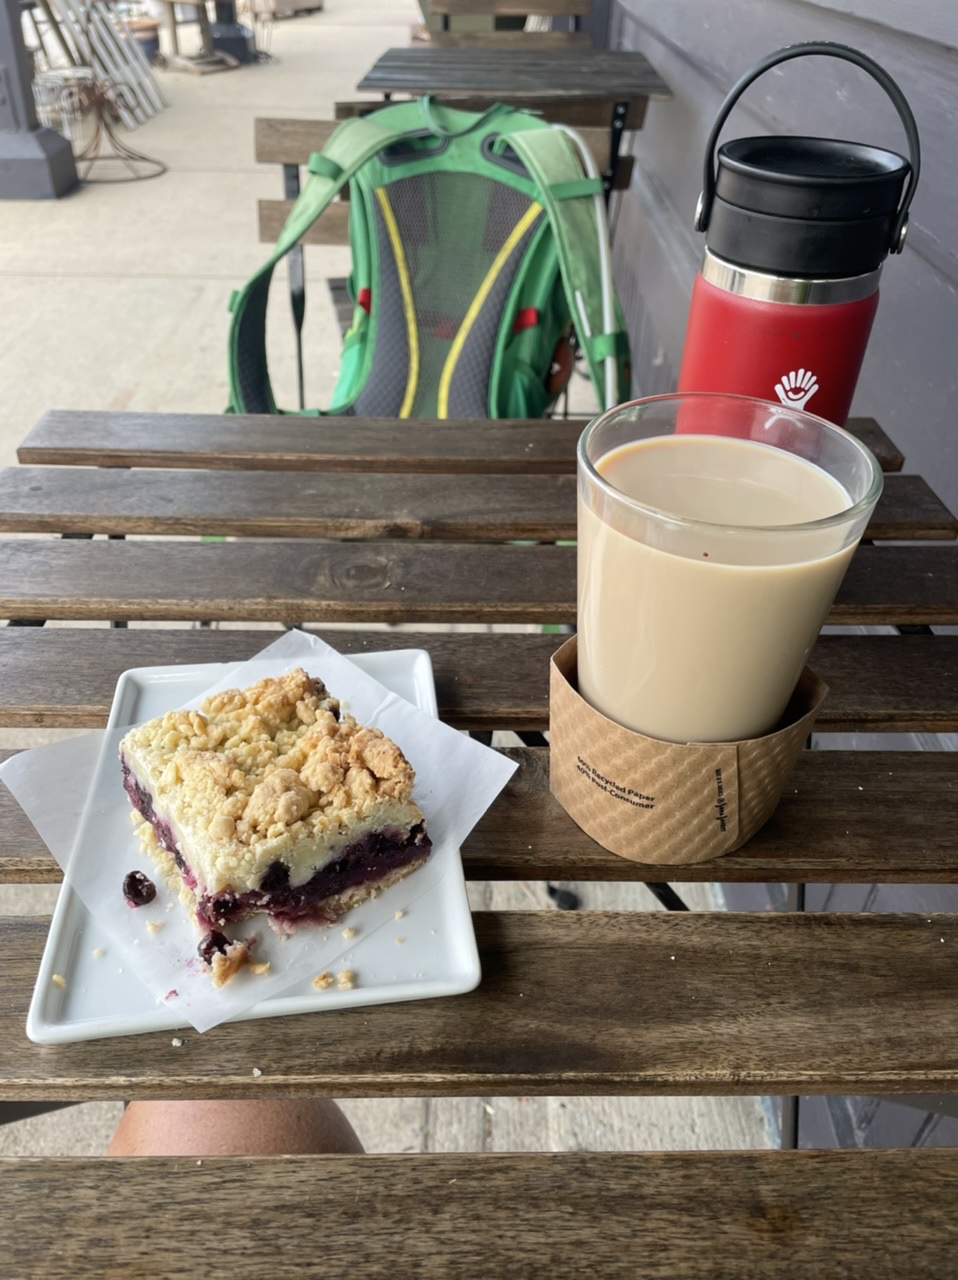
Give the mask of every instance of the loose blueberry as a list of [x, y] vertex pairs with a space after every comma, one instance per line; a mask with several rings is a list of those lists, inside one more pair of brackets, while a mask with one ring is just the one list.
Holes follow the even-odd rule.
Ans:
[[156, 886], [145, 874], [139, 871], [133, 871], [124, 878], [123, 885], [123, 894], [130, 908], [137, 908], [148, 904], [156, 898]]
[[212, 929], [202, 939], [198, 947], [198, 954], [207, 966], [212, 966], [213, 958], [216, 953], [225, 954], [230, 942], [225, 935], [218, 931]]

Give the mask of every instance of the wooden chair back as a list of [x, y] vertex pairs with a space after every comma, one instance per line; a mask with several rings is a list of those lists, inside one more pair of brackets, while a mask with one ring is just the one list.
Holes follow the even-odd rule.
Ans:
[[[592, 13], [592, 0], [480, 0], [435, 0], [431, 5], [432, 14], [442, 19], [442, 29], [431, 36], [431, 44], [448, 47], [475, 47], [499, 49], [522, 48], [547, 48], [551, 51], [573, 51], [591, 42], [588, 34], [578, 29], [579, 19]], [[525, 16], [547, 19], [553, 17], [573, 19], [571, 30], [527, 30], [523, 28], [495, 29], [479, 31], [457, 30], [456, 18], [483, 16], [491, 18]]]

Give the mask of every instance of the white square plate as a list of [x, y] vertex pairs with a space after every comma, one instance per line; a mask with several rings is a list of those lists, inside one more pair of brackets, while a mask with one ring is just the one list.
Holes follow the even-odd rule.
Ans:
[[[396, 946], [398, 928], [382, 927], [357, 939], [340, 963], [362, 973], [361, 985], [352, 990], [316, 990], [308, 978], [244, 1011], [236, 1020], [287, 1015], [329, 1009], [459, 994], [472, 990], [480, 980], [479, 960], [460, 859], [455, 857], [448, 872], [419, 898], [413, 893], [415, 876], [386, 890], [406, 912], [401, 928], [405, 945]], [[38, 1044], [54, 1044], [183, 1027], [171, 1006], [158, 1002], [127, 965], [117, 964], [114, 957], [94, 958], [93, 951], [102, 941], [102, 931], [75, 892], [64, 883], [54, 913], [27, 1020], [27, 1036]], [[145, 668], [125, 672], [118, 682], [108, 725], [110, 729], [144, 722], [194, 699], [230, 671], [232, 663]], [[430, 657], [424, 650], [353, 655], [350, 660], [395, 693], [435, 717], [438, 713]], [[52, 983], [53, 974], [70, 975], [66, 989]], [[98, 770], [116, 767], [112, 753], [98, 764]]]

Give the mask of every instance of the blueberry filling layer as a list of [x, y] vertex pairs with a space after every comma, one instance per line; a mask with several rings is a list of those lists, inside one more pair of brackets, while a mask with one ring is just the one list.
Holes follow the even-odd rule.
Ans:
[[197, 885], [196, 878], [182, 856], [170, 823], [156, 814], [153, 808], [151, 793], [141, 785], [132, 772], [126, 759], [121, 757], [121, 765], [124, 787], [135, 809], [153, 826], [159, 843], [173, 858], [188, 888], [195, 891]]
[[[290, 885], [288, 865], [275, 860], [264, 874], [259, 889], [238, 893], [230, 891], [198, 898], [197, 917], [202, 927], [211, 930], [230, 921], [241, 920], [258, 911], [265, 911], [277, 921], [290, 924], [310, 918], [320, 922], [330, 922], [336, 917], [324, 904], [330, 899], [365, 885], [376, 883], [392, 873], [427, 858], [433, 846], [421, 822], [407, 832], [393, 827], [369, 834], [342, 850], [336, 859], [317, 871], [309, 880], [298, 886]], [[124, 758], [121, 762], [124, 786], [133, 805], [154, 828], [159, 843], [174, 859], [188, 888], [195, 891], [197, 887], [196, 877], [182, 856], [170, 823], [155, 813], [150, 792], [137, 780]]]
[[198, 914], [221, 925], [264, 909], [277, 920], [289, 923], [308, 918], [331, 921], [335, 916], [323, 906], [325, 902], [346, 892], [381, 880], [391, 873], [425, 859], [431, 850], [431, 842], [422, 823], [407, 832], [391, 829], [371, 833], [343, 849], [338, 858], [317, 871], [309, 880], [298, 886], [289, 885], [289, 867], [280, 861], [273, 862], [264, 875], [259, 889], [240, 893], [227, 892], [200, 899]]

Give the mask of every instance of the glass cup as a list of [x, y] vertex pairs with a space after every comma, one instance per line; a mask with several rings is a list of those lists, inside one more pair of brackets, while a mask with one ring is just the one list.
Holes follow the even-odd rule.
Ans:
[[578, 445], [578, 678], [580, 694], [608, 718], [649, 736], [675, 742], [723, 742], [758, 737], [774, 729], [781, 718], [882, 489], [883, 475], [872, 453], [847, 431], [805, 412], [746, 397], [697, 393], [640, 400], [611, 409], [588, 424]]

